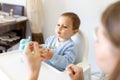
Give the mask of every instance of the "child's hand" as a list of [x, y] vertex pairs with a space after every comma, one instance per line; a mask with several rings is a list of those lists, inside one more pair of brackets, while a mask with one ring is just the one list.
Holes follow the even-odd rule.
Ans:
[[40, 55], [41, 59], [46, 60], [51, 59], [54, 54], [52, 51], [53, 50], [43, 48], [43, 49], [40, 50], [41, 57]]
[[83, 69], [80, 67], [76, 66], [72, 64], [70, 65], [66, 68], [66, 69], [71, 79], [72, 80], [84, 80], [83, 73]]

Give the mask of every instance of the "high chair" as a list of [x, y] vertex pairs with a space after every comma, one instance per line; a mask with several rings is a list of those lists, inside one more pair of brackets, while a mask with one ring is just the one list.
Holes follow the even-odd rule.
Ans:
[[74, 64], [79, 64], [81, 62], [87, 62], [88, 56], [88, 42], [86, 37], [82, 31], [80, 30], [70, 38], [73, 40], [73, 41], [77, 46], [79, 54], [78, 53], [77, 59], [76, 59]]
[[[78, 66], [83, 68], [84, 76], [84, 80], [90, 80], [90, 65], [88, 63], [88, 42], [86, 37], [82, 31], [80, 29], [76, 34], [71, 37], [71, 38], [73, 41], [77, 46], [79, 53], [77, 57], [77, 59], [76, 59], [74, 64]], [[65, 70], [64, 72], [62, 72], [49, 65], [45, 63], [42, 64], [46, 66], [47, 66], [51, 72], [52, 73], [57, 75], [51, 79], [51, 78], [50, 76], [46, 77], [43, 77], [45, 73], [42, 73], [40, 73], [40, 77], [45, 80], [49, 80], [50, 79], [53, 80], [55, 80], [55, 77], [56, 77], [57, 77], [58, 74], [60, 75], [58, 77], [60, 77], [56, 80], [67, 80], [65, 79], [69, 76], [65, 74]], [[43, 71], [42, 72], [44, 71], [44, 69], [42, 66], [41, 71], [43, 68]], [[49, 74], [49, 71], [48, 72]]]
[[76, 45], [77, 45], [79, 53], [76, 59], [74, 64], [76, 64], [78, 66], [83, 68], [84, 72], [84, 80], [90, 80], [91, 79], [90, 76], [90, 65], [88, 63], [88, 48], [89, 44], [88, 46], [88, 40], [86, 36], [85, 35], [82, 30], [79, 30], [76, 34], [71, 37], [71, 38]]

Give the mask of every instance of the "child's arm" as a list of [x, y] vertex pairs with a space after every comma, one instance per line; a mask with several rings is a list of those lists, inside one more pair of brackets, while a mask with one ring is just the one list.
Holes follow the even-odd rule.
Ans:
[[[49, 61], [46, 61], [47, 63], [51, 65], [52, 63], [52, 67], [53, 66], [58, 69], [62, 71], [63, 70], [67, 67], [65, 66], [67, 66], [72, 63], [74, 63], [75, 60], [77, 56], [78, 52], [77, 47], [73, 44], [75, 43], [70, 43], [72, 42], [68, 43], [68, 44], [63, 46], [61, 50], [64, 50], [64, 52], [54, 51], [53, 49], [53, 53], [54, 53], [52, 57]], [[57, 38], [54, 36], [50, 37], [45, 41], [46, 46], [49, 46], [47, 47], [51, 46], [53, 46], [51, 45], [55, 43], [53, 42], [55, 42]], [[59, 54], [61, 55], [58, 55]]]
[[[68, 46], [68, 49], [67, 47], [64, 53], [63, 54], [65, 55], [59, 55], [55, 53], [53, 54], [49, 61], [50, 63], [51, 64], [56, 68], [62, 71], [63, 70], [67, 67], [65, 66], [67, 66], [72, 63], [74, 63], [74, 62], [76, 58], [78, 53], [76, 47], [75, 46], [71, 44], [71, 45]], [[49, 53], [46, 54], [51, 55]]]
[[43, 58], [45, 60], [49, 60], [54, 67], [60, 70], [64, 70], [66, 67], [67, 66], [72, 63], [74, 63], [75, 60], [77, 56], [77, 51], [76, 53], [77, 50], [72, 46], [68, 48], [67, 48], [64, 53], [66, 55], [62, 55], [54, 54], [54, 52], [52, 50], [48, 49], [47, 51], [41, 52], [42, 54], [41, 53], [41, 58]]
[[70, 47], [67, 49], [66, 50], [64, 53], [64, 55], [62, 55], [54, 54], [52, 58], [50, 60], [51, 64], [58, 69], [62, 71], [63, 70], [69, 65], [69, 64], [74, 63], [74, 62], [76, 58], [78, 53], [75, 51], [77, 51], [73, 46], [71, 47]]

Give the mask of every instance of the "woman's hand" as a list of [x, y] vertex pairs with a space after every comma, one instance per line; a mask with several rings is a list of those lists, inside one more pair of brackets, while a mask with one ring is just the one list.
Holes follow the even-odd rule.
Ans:
[[70, 65], [66, 68], [66, 69], [71, 79], [72, 80], [84, 80], [83, 73], [83, 69], [79, 67], [72, 64]]
[[41, 64], [40, 54], [39, 50], [40, 52], [39, 48], [40, 50], [38, 43], [36, 42], [29, 42], [31, 43], [27, 43], [27, 44], [24, 51], [24, 63], [26, 64], [28, 71], [28, 77], [27, 75], [28, 79], [29, 80], [37, 80], [38, 77]]

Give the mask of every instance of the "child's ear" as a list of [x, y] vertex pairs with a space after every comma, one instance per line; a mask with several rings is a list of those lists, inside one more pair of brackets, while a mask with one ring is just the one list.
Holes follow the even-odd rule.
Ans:
[[80, 30], [76, 29], [74, 30], [74, 34], [75, 34]]

